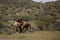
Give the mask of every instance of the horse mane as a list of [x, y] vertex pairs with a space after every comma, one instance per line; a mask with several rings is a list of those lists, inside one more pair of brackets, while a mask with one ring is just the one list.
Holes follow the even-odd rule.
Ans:
[[21, 18], [19, 19], [17, 19], [16, 22], [20, 22], [21, 23], [23, 19]]

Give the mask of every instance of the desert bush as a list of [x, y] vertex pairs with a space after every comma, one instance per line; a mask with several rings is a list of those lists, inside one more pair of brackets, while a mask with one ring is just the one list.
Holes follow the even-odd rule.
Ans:
[[14, 30], [12, 25], [8, 22], [0, 22], [0, 34], [3, 34], [1, 33], [6, 34], [10, 34], [14, 33]]

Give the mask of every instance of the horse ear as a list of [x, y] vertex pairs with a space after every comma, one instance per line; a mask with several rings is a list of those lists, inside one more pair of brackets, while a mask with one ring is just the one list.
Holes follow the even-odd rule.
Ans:
[[17, 19], [16, 22], [19, 22], [19, 19]]

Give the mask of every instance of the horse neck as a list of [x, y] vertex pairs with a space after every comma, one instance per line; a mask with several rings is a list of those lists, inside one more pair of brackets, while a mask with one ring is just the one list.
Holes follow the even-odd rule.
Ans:
[[29, 24], [27, 21], [23, 21], [23, 25]]

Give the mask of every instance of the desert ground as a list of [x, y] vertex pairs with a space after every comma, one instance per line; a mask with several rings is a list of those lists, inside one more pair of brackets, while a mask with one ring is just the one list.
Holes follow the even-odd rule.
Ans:
[[20, 33], [15, 33], [10, 35], [4, 34], [0, 34], [0, 40], [60, 40], [60, 31], [53, 31], [55, 32], [47, 31], [38, 31], [31, 33], [32, 32]]

